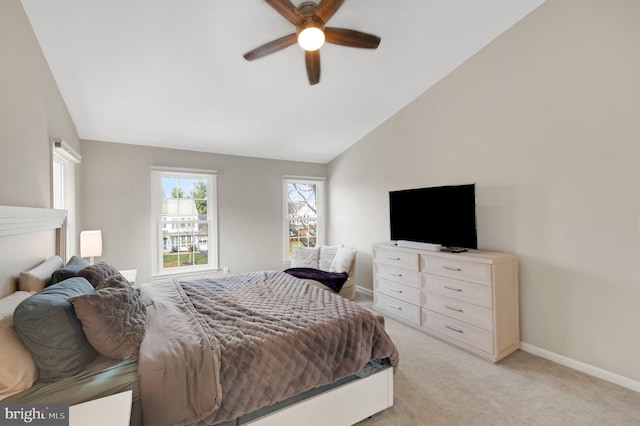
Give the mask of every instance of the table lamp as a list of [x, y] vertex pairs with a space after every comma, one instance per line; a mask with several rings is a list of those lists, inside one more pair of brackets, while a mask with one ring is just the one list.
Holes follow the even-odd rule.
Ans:
[[102, 239], [101, 230], [90, 230], [88, 231], [82, 231], [80, 234], [80, 253], [81, 257], [90, 257], [90, 264], [94, 265], [94, 257], [102, 255]]

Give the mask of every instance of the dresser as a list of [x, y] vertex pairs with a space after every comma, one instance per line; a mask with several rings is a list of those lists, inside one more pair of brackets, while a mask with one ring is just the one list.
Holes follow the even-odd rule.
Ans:
[[458, 253], [437, 252], [396, 246], [391, 243], [380, 243], [373, 246], [374, 310], [410, 325], [492, 362], [496, 362], [518, 349], [520, 341], [519, 330], [518, 274], [517, 256], [509, 253], [482, 251], [473, 251]]

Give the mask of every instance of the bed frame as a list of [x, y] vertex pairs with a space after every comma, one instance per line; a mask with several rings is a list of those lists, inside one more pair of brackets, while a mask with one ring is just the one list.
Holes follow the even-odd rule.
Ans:
[[[7, 206], [0, 206], [0, 298], [16, 291], [16, 279], [21, 271], [29, 270], [53, 255], [66, 259], [65, 235], [66, 231], [66, 210]], [[338, 425], [352, 425], [393, 405], [393, 368], [388, 368], [368, 377], [350, 382], [261, 417], [249, 423], [254, 426], [291, 426], [303, 424], [311, 426]]]
[[393, 368], [388, 368], [365, 378], [343, 385], [279, 410], [248, 423], [253, 426], [300, 426], [352, 425], [373, 415], [393, 405]]
[[0, 298], [17, 291], [16, 279], [20, 272], [28, 270], [54, 255], [59, 255], [62, 259], [66, 259], [66, 247], [65, 242], [67, 210], [39, 208], [6, 206], [0, 206]]

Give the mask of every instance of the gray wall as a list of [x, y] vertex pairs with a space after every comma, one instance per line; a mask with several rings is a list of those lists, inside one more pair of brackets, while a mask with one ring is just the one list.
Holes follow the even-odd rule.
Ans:
[[83, 163], [82, 193], [84, 229], [101, 229], [103, 233], [103, 256], [98, 259], [112, 264], [120, 269], [138, 269], [138, 282], [148, 281], [151, 273], [151, 204], [150, 171], [152, 166], [164, 166], [216, 170], [217, 177], [219, 255], [219, 267], [227, 266], [235, 273], [256, 270], [283, 269], [282, 254], [282, 175], [325, 177], [327, 165], [262, 159], [91, 141], [82, 141]]
[[[47, 208], [51, 206], [51, 156], [50, 139], [55, 137], [64, 139], [77, 150], [80, 146], [77, 133], [22, 6], [19, 0], [1, 0], [0, 6], [0, 205], [6, 205]], [[34, 246], [33, 242], [19, 236], [4, 237], [0, 253], [4, 261], [11, 260], [11, 270], [0, 270], [0, 289], [8, 290], [12, 274], [29, 269], [54, 253], [54, 238], [44, 234], [39, 242], [50, 241], [50, 245], [41, 244]], [[24, 256], [16, 255], [25, 251], [30, 255]]]
[[354, 245], [358, 250], [358, 285], [372, 288], [371, 242], [389, 240], [388, 190], [477, 182], [479, 248], [515, 252], [520, 258], [520, 295], [522, 340], [527, 343], [640, 381], [640, 310], [637, 305], [640, 298], [640, 119], [640, 2], [632, 0], [603, 1], [549, 0], [400, 112], [328, 165], [330, 219], [329, 238]]
[[0, 5], [0, 183], [0, 205], [12, 205], [34, 207], [50, 207], [51, 199], [51, 157], [50, 138], [63, 138], [78, 151], [79, 142], [77, 133], [22, 6], [19, 0], [1, 0]]

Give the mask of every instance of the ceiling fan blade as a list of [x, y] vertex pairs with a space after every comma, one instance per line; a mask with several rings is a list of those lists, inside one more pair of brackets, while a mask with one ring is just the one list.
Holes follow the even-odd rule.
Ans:
[[373, 49], [377, 48], [381, 40], [379, 37], [353, 30], [338, 28], [325, 28], [325, 41], [334, 44], [352, 47]]
[[272, 41], [261, 46], [243, 55], [244, 58], [249, 61], [257, 59], [278, 51], [296, 43], [297, 41], [297, 35], [294, 33], [280, 38]]
[[293, 24], [297, 26], [302, 24], [305, 20], [305, 16], [300, 12], [296, 6], [292, 4], [289, 0], [264, 0], [268, 3], [278, 12]]
[[322, 19], [325, 24], [335, 13], [342, 4], [343, 4], [344, 0], [322, 0], [318, 5], [315, 11], [315, 15]]
[[305, 51], [305, 60], [308, 77], [310, 85], [314, 85], [318, 83], [320, 79], [320, 60], [319, 49], [314, 51]]

